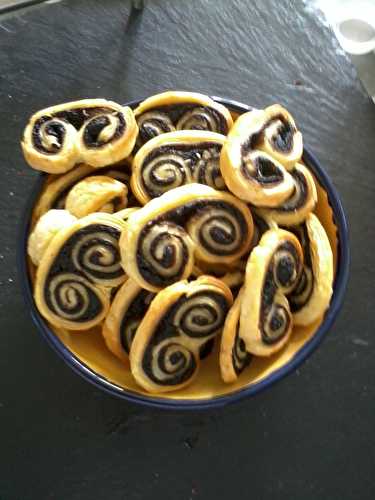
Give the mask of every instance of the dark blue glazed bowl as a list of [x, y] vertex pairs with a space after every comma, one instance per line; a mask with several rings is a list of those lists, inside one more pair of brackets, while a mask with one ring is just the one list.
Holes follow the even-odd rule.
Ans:
[[[296, 369], [318, 346], [331, 327], [341, 307], [348, 279], [350, 254], [347, 223], [340, 199], [332, 182], [318, 161], [306, 147], [302, 158], [316, 178], [318, 190], [318, 202], [317, 213], [327, 232], [334, 250], [336, 265], [336, 271], [331, 302], [321, 323], [312, 330], [298, 332], [298, 341], [289, 346], [285, 352], [260, 361], [252, 372], [244, 372], [234, 385], [226, 385], [220, 381], [219, 371], [215, 357], [210, 355], [211, 360], [204, 362], [195, 387], [160, 396], [149, 395], [143, 392], [133, 383], [116, 379], [116, 373], [126, 370], [114, 356], [106, 349], [99, 332], [91, 333], [88, 341], [84, 333], [73, 333], [56, 331], [45, 321], [36, 308], [33, 297], [32, 282], [27, 256], [27, 243], [33, 209], [38, 199], [47, 176], [41, 174], [32, 189], [25, 207], [21, 223], [18, 257], [18, 261], [23, 294], [34, 323], [44, 338], [63, 360], [79, 375], [99, 388], [117, 397], [147, 406], [174, 409], [202, 409], [223, 406], [257, 394]], [[251, 110], [249, 106], [214, 96], [215, 100], [225, 105], [235, 115]], [[134, 108], [138, 102], [127, 103]], [[92, 352], [95, 359], [89, 358]]]

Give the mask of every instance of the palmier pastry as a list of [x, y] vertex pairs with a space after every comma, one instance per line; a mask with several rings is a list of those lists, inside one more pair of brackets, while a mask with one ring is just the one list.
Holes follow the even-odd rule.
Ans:
[[129, 156], [134, 146], [137, 135], [138, 129], [133, 112], [129, 107], [123, 107], [113, 102], [102, 99], [86, 99], [79, 101], [71, 102], [47, 108], [35, 113], [30, 119], [25, 129], [21, 144], [26, 161], [35, 169], [55, 174], [70, 171], [78, 162], [83, 162], [95, 167], [102, 167], [119, 161]]
[[192, 131], [182, 131], [167, 133], [156, 137], [147, 142], [136, 154], [133, 161], [133, 171], [131, 179], [131, 188], [141, 204], [146, 204], [149, 200], [158, 196], [171, 189], [194, 182], [208, 185], [216, 189], [224, 189], [225, 185], [220, 172], [219, 159], [222, 146], [225, 140], [225, 136], [212, 132], [194, 130]]
[[[123, 361], [128, 362], [131, 344], [137, 329], [151, 302], [156, 294], [140, 288], [132, 279], [127, 279], [119, 288], [111, 298], [112, 302], [110, 309], [103, 324], [102, 333], [107, 346], [117, 357]], [[201, 346], [199, 354], [202, 360], [211, 353], [214, 343], [213, 337]]]
[[[72, 170], [64, 174], [57, 176], [50, 176], [36, 205], [34, 211], [34, 215], [36, 219], [52, 208], [61, 209], [65, 209], [66, 199], [69, 192], [75, 185], [75, 184], [97, 172], [95, 168], [85, 164], [81, 164]], [[126, 167], [118, 167], [111, 166], [100, 169], [100, 174], [113, 178], [127, 185], [129, 184], [130, 177]]]
[[273, 221], [279, 225], [290, 226], [299, 224], [305, 220], [308, 215], [315, 207], [317, 200], [317, 193], [315, 183], [313, 177], [305, 166], [301, 164], [296, 164], [294, 170], [290, 172], [294, 180], [295, 187], [290, 197], [277, 207], [271, 208], [256, 208], [257, 213], [266, 220]]
[[102, 212], [111, 213], [116, 212], [125, 208], [127, 204], [127, 194], [128, 190], [126, 185], [119, 181], [110, 177], [102, 175], [96, 176], [89, 176], [77, 183], [69, 192], [67, 196], [65, 206], [68, 211], [77, 217], [82, 217], [94, 212]]
[[198, 372], [200, 361], [200, 348], [211, 338], [215, 337], [222, 329], [228, 309], [232, 304], [232, 296], [228, 287], [215, 278], [209, 277], [202, 277], [193, 282], [181, 281], [170, 286], [158, 293], [152, 302], [137, 330], [130, 351], [130, 361], [132, 374], [139, 385], [149, 392], [165, 392], [178, 389], [190, 383]]
[[222, 378], [224, 382], [229, 383], [233, 382], [237, 379], [239, 375], [250, 362], [252, 357], [246, 350], [245, 344], [239, 335], [239, 322], [241, 305], [243, 290], [241, 289], [238, 295], [228, 313], [225, 321], [221, 339], [220, 358], [220, 369]]
[[102, 331], [107, 347], [120, 359], [124, 361], [128, 361], [131, 343], [138, 327], [146, 312], [155, 294], [141, 288], [131, 279], [127, 279], [116, 294], [104, 323]]
[[305, 223], [293, 230], [300, 240], [304, 254], [304, 265], [301, 277], [296, 287], [288, 298], [293, 314], [294, 323], [298, 325], [307, 325], [312, 323], [321, 317], [328, 308], [332, 294], [333, 274], [333, 257], [331, 247], [326, 232], [318, 219], [314, 214], [310, 214], [306, 219]]
[[243, 114], [238, 118], [228, 134], [227, 139], [222, 149], [220, 160], [220, 167], [222, 175], [228, 188], [238, 197], [254, 205], [271, 207], [278, 206], [290, 196], [294, 188], [293, 178], [282, 164], [267, 152], [261, 150], [258, 146], [264, 130], [265, 122], [265, 112], [261, 110], [254, 110]]
[[34, 294], [36, 303], [40, 313], [52, 324], [73, 330], [82, 330], [92, 327], [104, 319], [109, 307], [109, 298], [110, 288], [118, 285], [124, 281], [125, 275], [121, 266], [118, 242], [121, 231], [124, 227], [125, 223], [120, 219], [108, 214], [90, 214], [57, 233], [48, 245], [37, 270]]
[[168, 91], [151, 97], [141, 103], [134, 111], [139, 128], [139, 133], [138, 142], [140, 146], [157, 135], [178, 130], [205, 130], [215, 132], [226, 136], [233, 123], [229, 110], [222, 105], [217, 103], [207, 96], [197, 93], [177, 91]]
[[188, 277], [192, 272], [195, 258], [207, 263], [226, 264], [236, 261], [249, 250], [252, 239], [253, 227], [251, 214], [247, 206], [229, 193], [221, 192], [200, 184], [189, 184], [169, 191], [158, 198], [152, 200], [146, 205], [129, 216], [120, 241], [120, 246], [123, 266], [129, 276], [135, 280], [142, 287], [151, 291], [157, 291], [175, 282]]
[[76, 221], [76, 217], [67, 211], [63, 210], [52, 209], [45, 213], [38, 221], [30, 235], [28, 241], [28, 253], [35, 266], [38, 266], [50, 242], [59, 231], [71, 225]]
[[273, 229], [264, 233], [258, 246], [253, 249], [247, 264], [245, 282], [245, 286], [241, 303], [240, 324], [239, 334], [245, 344], [247, 351], [258, 356], [267, 356], [279, 350], [288, 340], [292, 330], [293, 320], [287, 297], [299, 281], [303, 265], [303, 254], [301, 246], [295, 235], [287, 231], [279, 229]]
[[259, 133], [258, 137], [253, 139], [257, 147], [270, 155], [288, 169], [293, 169], [296, 162], [300, 162], [303, 152], [303, 140], [301, 132], [297, 130], [297, 128], [293, 118], [287, 110], [278, 104], [274, 104], [264, 109], [263, 126]]

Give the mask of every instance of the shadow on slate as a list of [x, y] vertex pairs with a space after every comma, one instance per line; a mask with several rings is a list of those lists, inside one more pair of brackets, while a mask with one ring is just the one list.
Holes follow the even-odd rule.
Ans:
[[[149, 0], [146, 9], [129, 21], [129, 2], [80, 0], [50, 4], [0, 21], [1, 165], [0, 331], [3, 338], [0, 359], [0, 423], [1, 451], [0, 498], [5, 500], [104, 499], [202, 499], [251, 496], [257, 499], [372, 499], [375, 495], [372, 473], [375, 458], [374, 411], [373, 315], [375, 232], [373, 223], [375, 174], [375, 112], [351, 64], [311, 3], [285, 0], [244, 2], [239, 0], [196, 1]], [[224, 96], [260, 107], [278, 101], [293, 113], [307, 142], [329, 172], [341, 194], [351, 227], [352, 271], [346, 303], [337, 322], [318, 352], [296, 373], [259, 397], [219, 411], [179, 414], [148, 410], [113, 399], [93, 388], [70, 371], [42, 341], [25, 309], [16, 275], [17, 225], [30, 187], [38, 174], [25, 166], [18, 142], [28, 117], [37, 110], [56, 103], [88, 97], [103, 97], [123, 102], [172, 88], [186, 89]]]

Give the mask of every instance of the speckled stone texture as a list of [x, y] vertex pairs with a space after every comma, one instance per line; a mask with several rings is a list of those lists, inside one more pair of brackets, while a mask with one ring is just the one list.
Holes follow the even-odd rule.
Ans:
[[[353, 68], [312, 4], [300, 1], [188, 0], [149, 0], [143, 13], [129, 15], [129, 2], [122, 0], [75, 0], [46, 5], [0, 20], [0, 205], [1, 225], [0, 272], [0, 499], [5, 500], [118, 500], [123, 499], [204, 500], [217, 498], [370, 500], [374, 498], [375, 424], [374, 302], [375, 208], [375, 107], [364, 92]], [[291, 111], [303, 132], [305, 140], [324, 165], [341, 194], [350, 224], [352, 248], [351, 280], [343, 310], [323, 345], [303, 367], [273, 388], [251, 400], [214, 412], [176, 414], [145, 409], [110, 397], [83, 381], [59, 360], [39, 336], [24, 305], [16, 273], [17, 228], [25, 201], [37, 174], [24, 164], [18, 142], [24, 125], [31, 112], [55, 103], [87, 97], [104, 97], [123, 102], [170, 88], [194, 90], [239, 100], [259, 107], [279, 101]]]

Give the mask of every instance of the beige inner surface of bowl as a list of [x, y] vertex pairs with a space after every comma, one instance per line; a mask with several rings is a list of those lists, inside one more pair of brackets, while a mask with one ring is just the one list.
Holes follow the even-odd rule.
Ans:
[[[221, 380], [218, 353], [218, 341], [214, 350], [206, 359], [201, 362], [200, 372], [191, 385], [178, 391], [165, 394], [155, 394], [151, 395], [145, 392], [137, 385], [132, 377], [129, 366], [118, 359], [107, 349], [101, 334], [101, 326], [82, 332], [72, 332], [51, 326], [50, 327], [65, 346], [72, 353], [92, 371], [124, 390], [148, 396], [152, 399], [154, 397], [169, 399], [189, 400], [194, 399], [203, 400], [228, 394], [245, 388], [263, 380], [292, 360], [292, 359], [313, 336], [323, 319], [322, 318], [314, 324], [307, 327], [295, 327], [289, 342], [281, 351], [267, 358], [253, 358], [252, 362], [239, 377], [237, 381], [231, 384], [226, 384]], [[318, 203], [315, 211], [326, 231], [332, 248], [334, 259], [334, 269], [336, 269], [337, 255], [337, 230], [333, 220], [333, 215], [326, 192], [315, 179], [318, 193]], [[33, 281], [34, 271], [30, 265], [31, 276]]]

